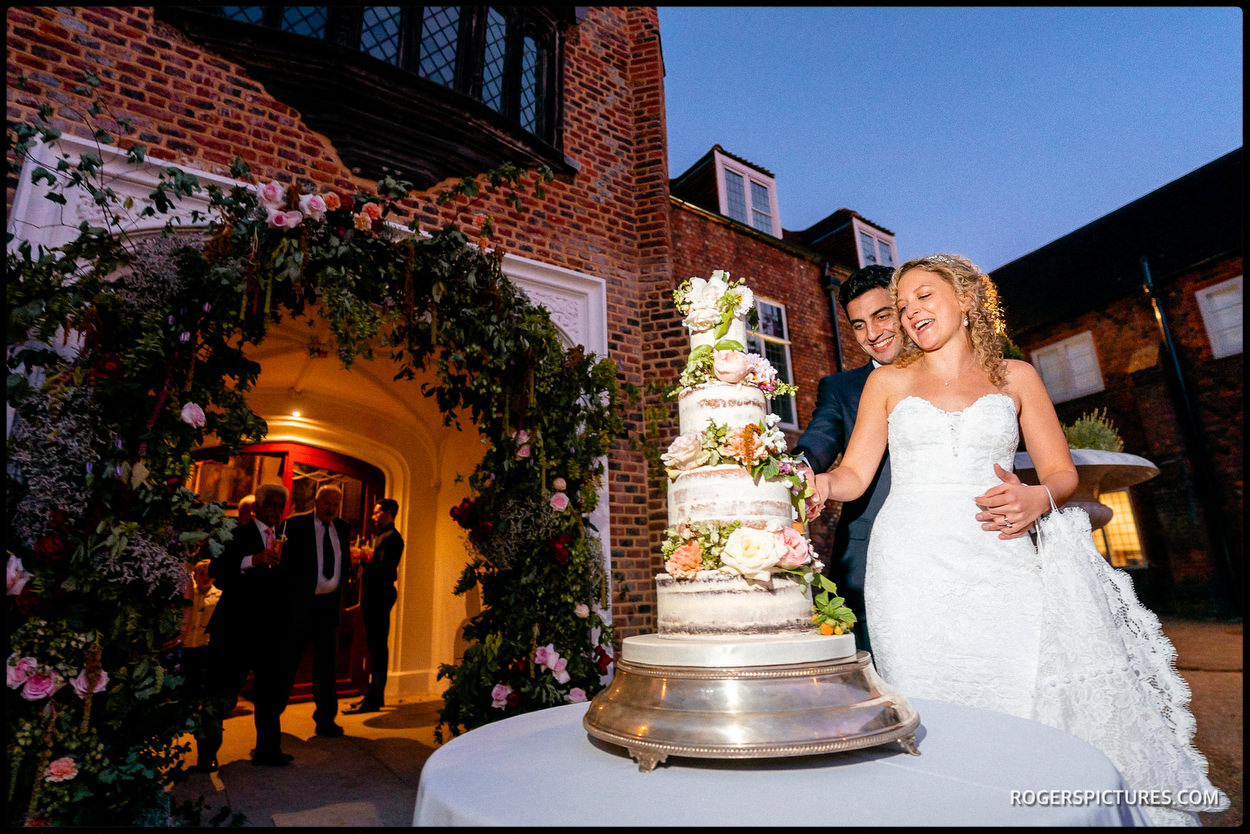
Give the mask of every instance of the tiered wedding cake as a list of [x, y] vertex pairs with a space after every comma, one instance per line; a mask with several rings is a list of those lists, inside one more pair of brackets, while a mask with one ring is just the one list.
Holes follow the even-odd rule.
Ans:
[[[795, 519], [805, 520], [804, 502], [807, 486], [798, 469], [798, 461], [786, 454], [786, 438], [776, 427], [779, 418], [766, 412], [767, 398], [792, 392], [763, 356], [746, 353], [746, 317], [754, 315], [752, 291], [719, 270], [708, 279], [693, 278], [679, 286], [673, 297], [690, 333], [691, 349], [679, 392], [679, 434], [662, 457], [669, 477], [669, 526], [663, 548], [665, 571], [656, 577], [658, 633], [627, 638], [622, 646], [622, 660], [661, 666], [731, 667], [823, 662], [856, 655], [850, 631], [855, 618], [820, 572], [821, 566]], [[813, 609], [813, 583], [818, 591]]]

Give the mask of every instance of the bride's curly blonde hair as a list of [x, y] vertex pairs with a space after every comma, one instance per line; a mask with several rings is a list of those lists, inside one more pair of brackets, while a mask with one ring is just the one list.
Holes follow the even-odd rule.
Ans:
[[[984, 273], [968, 259], [959, 255], [933, 254], [905, 262], [894, 271], [889, 287], [891, 303], [897, 314], [898, 286], [901, 276], [910, 270], [919, 269], [939, 275], [951, 285], [960, 301], [967, 305], [968, 330], [975, 356], [995, 386], [1002, 388], [1006, 381], [1007, 368], [1003, 353], [1002, 335], [1005, 331], [999, 294], [989, 275]], [[899, 367], [910, 365], [924, 354], [900, 324], [897, 334], [902, 337], [901, 347], [894, 361]]]

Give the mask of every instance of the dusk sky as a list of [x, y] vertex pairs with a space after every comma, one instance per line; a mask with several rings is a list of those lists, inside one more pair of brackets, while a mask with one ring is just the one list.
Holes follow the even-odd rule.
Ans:
[[670, 176], [684, 172], [716, 143], [775, 174], [782, 227], [801, 231], [843, 206], [894, 232], [902, 260], [939, 251], [963, 254], [990, 272], [1230, 152], [1242, 145], [1242, 11], [1236, 7], [999, 8], [661, 7], [658, 14], [664, 55]]

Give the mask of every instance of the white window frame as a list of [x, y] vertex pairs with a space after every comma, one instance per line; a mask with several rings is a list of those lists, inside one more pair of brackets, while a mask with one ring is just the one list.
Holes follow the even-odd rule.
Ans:
[[[719, 212], [728, 217], [728, 187], [726, 181], [725, 172], [730, 171], [744, 178], [744, 195], [747, 219], [738, 221], [750, 227], [779, 238], [782, 234], [779, 217], [775, 178], [762, 173], [756, 169], [740, 164], [718, 152], [714, 154], [716, 170]], [[752, 181], [767, 190], [769, 202], [767, 210], [759, 209], [769, 215], [771, 228], [767, 230], [758, 229], [751, 220], [755, 207], [752, 200], [751, 187]]]
[[[1200, 290], [1195, 293], [1214, 358], [1221, 358], [1243, 353], [1242, 322], [1242, 275], [1233, 278]], [[1215, 299], [1230, 296], [1236, 299], [1235, 326], [1226, 311], [1232, 309], [1233, 304]]]
[[[781, 326], [783, 335], [779, 337], [754, 330], [747, 330], [747, 352], [755, 352], [751, 343], [752, 339], [780, 345], [784, 351], [785, 368], [774, 366], [778, 373], [778, 380], [794, 385], [794, 375], [791, 351], [791, 342], [788, 329], [788, 318], [786, 306], [780, 302], [755, 296], [757, 311], [760, 304], [766, 304], [780, 311]], [[789, 403], [789, 409], [793, 419], [788, 421], [784, 419], [777, 425], [781, 428], [797, 431], [799, 427], [797, 423], [797, 405], [793, 394], [784, 395]], [[770, 412], [777, 413], [772, 407], [780, 397], [770, 400]], [[760, 355], [765, 355], [763, 350], [759, 350]]]
[[[861, 267], [876, 264], [882, 264], [892, 267], [898, 266], [897, 255], [897, 247], [893, 235], [885, 233], [880, 230], [861, 221], [857, 218], [852, 218], [852, 224], [857, 255]], [[875, 246], [874, 251], [870, 252], [865, 251], [861, 235], [866, 235], [873, 239]], [[882, 247], [886, 247], [889, 257], [888, 264], [880, 255]]]
[[[1041, 376], [1052, 402], [1060, 403], [1105, 390], [1105, 383], [1098, 358], [1096, 347], [1091, 330], [1032, 351], [1030, 360]], [[1085, 361], [1086, 356], [1093, 367], [1080, 367], [1077, 363]], [[1078, 376], [1090, 376], [1089, 381], [1079, 382]]]

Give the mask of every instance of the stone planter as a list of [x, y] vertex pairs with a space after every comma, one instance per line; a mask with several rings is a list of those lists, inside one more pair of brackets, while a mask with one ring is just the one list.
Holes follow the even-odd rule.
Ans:
[[[1149, 480], [1159, 473], [1158, 468], [1149, 460], [1128, 453], [1086, 449], [1070, 449], [1071, 455], [1078, 471], [1079, 480], [1077, 490], [1064, 506], [1079, 506], [1086, 510], [1089, 516], [1092, 529], [1098, 529], [1106, 525], [1113, 517], [1113, 510], [1098, 500], [1101, 492], [1118, 490]], [[1014, 462], [1015, 471], [1023, 482], [1035, 485], [1039, 483], [1036, 472], [1027, 452], [1017, 452]]]

